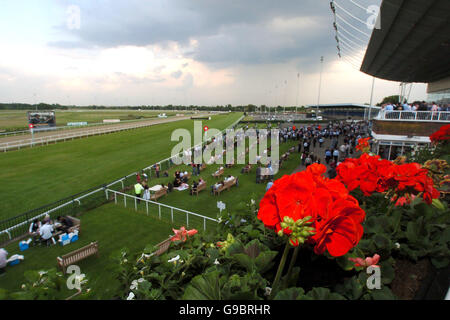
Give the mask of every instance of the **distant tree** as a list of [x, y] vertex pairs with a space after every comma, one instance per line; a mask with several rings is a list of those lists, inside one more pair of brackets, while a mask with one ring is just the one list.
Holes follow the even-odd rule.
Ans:
[[[389, 96], [384, 98], [381, 103], [378, 104], [378, 106], [380, 106], [387, 103], [398, 103], [400, 100], [400, 96], [398, 95], [392, 95], [394, 96]], [[405, 102], [407, 102], [406, 99]]]

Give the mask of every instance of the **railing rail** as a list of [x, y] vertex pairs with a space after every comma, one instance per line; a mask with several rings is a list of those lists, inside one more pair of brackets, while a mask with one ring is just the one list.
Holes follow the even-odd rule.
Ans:
[[399, 111], [381, 110], [375, 120], [401, 121], [436, 122], [450, 122], [450, 111]]
[[170, 220], [174, 223], [174, 213], [180, 212], [185, 214], [186, 222], [186, 227], [189, 227], [189, 216], [195, 217], [203, 220], [203, 229], [206, 230], [206, 221], [209, 221], [218, 223], [219, 221], [216, 219], [198, 214], [190, 211], [178, 208], [158, 202], [143, 199], [135, 196], [110, 189], [106, 189], [106, 198], [109, 199], [109, 193], [114, 194], [114, 199], [116, 204], [118, 204], [117, 195], [123, 196], [124, 200], [124, 206], [127, 207], [127, 198], [134, 200], [134, 207], [137, 212], [138, 208], [138, 201], [146, 203], [145, 209], [148, 216], [150, 211], [148, 204], [155, 205], [153, 206], [158, 206], [158, 216], [161, 220], [161, 208], [166, 208], [170, 210]]

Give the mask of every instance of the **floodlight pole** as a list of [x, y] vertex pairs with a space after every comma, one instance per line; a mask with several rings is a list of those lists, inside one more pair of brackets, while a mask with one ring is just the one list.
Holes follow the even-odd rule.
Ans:
[[373, 97], [375, 81], [375, 77], [373, 77], [371, 93], [370, 102], [368, 118], [368, 121], [370, 121], [372, 107], [373, 101]]
[[321, 68], [319, 84], [319, 90], [318, 97], [317, 110], [316, 119], [317, 119], [319, 112], [320, 99], [321, 89], [322, 76], [323, 68], [323, 64], [324, 58], [325, 57], [321, 56]]

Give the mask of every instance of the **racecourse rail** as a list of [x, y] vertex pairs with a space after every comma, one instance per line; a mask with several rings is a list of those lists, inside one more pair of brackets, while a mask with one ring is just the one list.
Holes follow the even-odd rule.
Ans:
[[[105, 184], [98, 188], [79, 193], [76, 197], [71, 197], [72, 199], [56, 206], [50, 209], [46, 206], [45, 207], [47, 210], [31, 217], [28, 216], [27, 212], [18, 216], [7, 219], [0, 222], [0, 228], [3, 228], [0, 232], [0, 244], [22, 237], [27, 234], [29, 224], [36, 219], [40, 219], [49, 213], [49, 215], [67, 207], [76, 205], [81, 206], [83, 200], [98, 194], [103, 194], [104, 191], [108, 197], [108, 192], [116, 192], [118, 195], [123, 193], [109, 189], [112, 186], [120, 183], [123, 191], [125, 187], [124, 181], [130, 178], [134, 178], [138, 172], [134, 172], [122, 178], [108, 184]], [[183, 156], [182, 152], [180, 154], [167, 158], [145, 168], [142, 171], [149, 171], [149, 178], [151, 178], [151, 170], [157, 163], [161, 168], [163, 163], [167, 163], [169, 168], [174, 159]], [[217, 134], [203, 142], [192, 147], [190, 150], [194, 150], [194, 148], [207, 143], [212, 140], [212, 138], [218, 137], [227, 131], [227, 129], [235, 127], [245, 116], [241, 116], [239, 119], [218, 134]], [[5, 228], [3, 227], [13, 221], [25, 215], [25, 220], [10, 227]], [[193, 215], [197, 217], [203, 217], [203, 216], [195, 213], [189, 212], [185, 210], [173, 207], [172, 208], [177, 211]], [[1, 235], [7, 235], [7, 239], [3, 239]], [[206, 220], [204, 220], [204, 225], [206, 229]], [[171, 207], [169, 206], [163, 205], [166, 207]], [[31, 210], [31, 212], [35, 211], [36, 210]], [[58, 201], [54, 203], [60, 203]]]
[[[142, 123], [135, 124], [135, 123], [121, 127], [118, 126], [107, 128], [94, 129], [76, 133], [70, 132], [63, 134], [34, 138], [31, 138], [9, 142], [0, 143], [0, 150], [4, 150], [2, 151], [5, 152], [12, 150], [20, 149], [26, 147], [31, 147], [39, 145], [47, 145], [50, 143], [55, 143], [59, 141], [63, 141], [72, 140], [76, 138], [80, 138], [117, 132], [127, 130], [131, 130], [151, 126], [160, 123], [150, 122]], [[184, 119], [186, 118], [175, 119], [177, 118], [173, 118], [166, 122], [171, 122]], [[158, 119], [152, 119], [153, 121]]]
[[174, 220], [174, 211], [177, 213], [181, 213], [185, 215], [186, 220], [186, 227], [189, 228], [189, 218], [190, 216], [194, 218], [200, 218], [203, 222], [203, 230], [206, 231], [206, 221], [211, 221], [216, 223], [220, 222], [218, 220], [189, 211], [153, 201], [144, 199], [117, 191], [110, 189], [105, 190], [107, 200], [109, 197], [109, 193], [114, 194], [114, 198], [115, 204], [118, 204], [118, 195], [122, 196], [124, 200], [124, 207], [127, 207], [127, 198], [134, 200], [134, 207], [136, 212], [138, 209], [137, 201], [143, 201], [146, 205], [146, 212], [149, 216], [149, 204], [151, 205], [158, 206], [158, 216], [161, 221], [162, 216], [161, 207], [165, 208], [170, 209], [171, 215], [170, 213], [171, 218], [170, 219], [173, 224]]
[[401, 111], [381, 110], [375, 120], [400, 121], [405, 121], [409, 122], [412, 121], [416, 121], [423, 122], [421, 121], [430, 122], [450, 122], [450, 112], [446, 111]]

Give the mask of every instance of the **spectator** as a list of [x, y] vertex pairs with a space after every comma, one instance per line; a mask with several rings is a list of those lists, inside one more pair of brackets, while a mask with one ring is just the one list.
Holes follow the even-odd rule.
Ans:
[[267, 184], [266, 189], [267, 192], [273, 185], [274, 183], [272, 178]]
[[7, 259], [8, 253], [4, 248], [0, 248], [0, 276], [4, 275], [5, 271], [5, 268], [7, 264]]
[[305, 164], [307, 169], [308, 167], [308, 166], [312, 164], [312, 160], [310, 156], [308, 156], [305, 160]]
[[144, 190], [143, 199], [146, 200], [150, 200], [150, 195], [149, 186], [147, 185], [144, 186]]
[[159, 178], [160, 176], [160, 168], [159, 164], [157, 164], [155, 165], [155, 169], [156, 177]]
[[47, 243], [47, 245], [49, 244], [49, 240], [51, 239], [55, 242], [53, 238], [51, 237], [53, 236], [52, 233], [54, 230], [52, 225], [48, 222], [41, 227], [39, 232], [42, 241]]
[[261, 178], [262, 170], [260, 165], [258, 165], [258, 168], [256, 170], [256, 182], [258, 185], [261, 181]]
[[138, 199], [137, 202], [140, 203], [140, 199], [143, 191], [144, 189], [144, 188], [141, 183], [136, 183], [134, 186], [135, 195]]
[[194, 180], [192, 187], [190, 191], [190, 195], [194, 195], [195, 191], [196, 192], [198, 185], [199, 184], [195, 181]]
[[325, 160], [328, 165], [332, 157], [332, 154], [330, 150], [328, 148], [325, 152]]
[[136, 173], [136, 177], [137, 183], [140, 183], [141, 181], [141, 177], [139, 173]]
[[336, 148], [333, 152], [333, 157], [335, 162], [337, 163], [337, 162], [339, 158], [339, 152]]
[[336, 169], [332, 167], [332, 168], [329, 169], [327, 173], [329, 178], [332, 179], [336, 178], [337, 174]]
[[41, 227], [41, 223], [36, 219], [30, 224], [29, 230], [29, 234], [31, 235], [35, 235], [38, 234], [39, 228]]
[[73, 223], [71, 219], [70, 218], [58, 216], [57, 219], [58, 223], [59, 221], [61, 225], [58, 229], [64, 231], [62, 232], [68, 233], [69, 230], [72, 226], [73, 228]]

